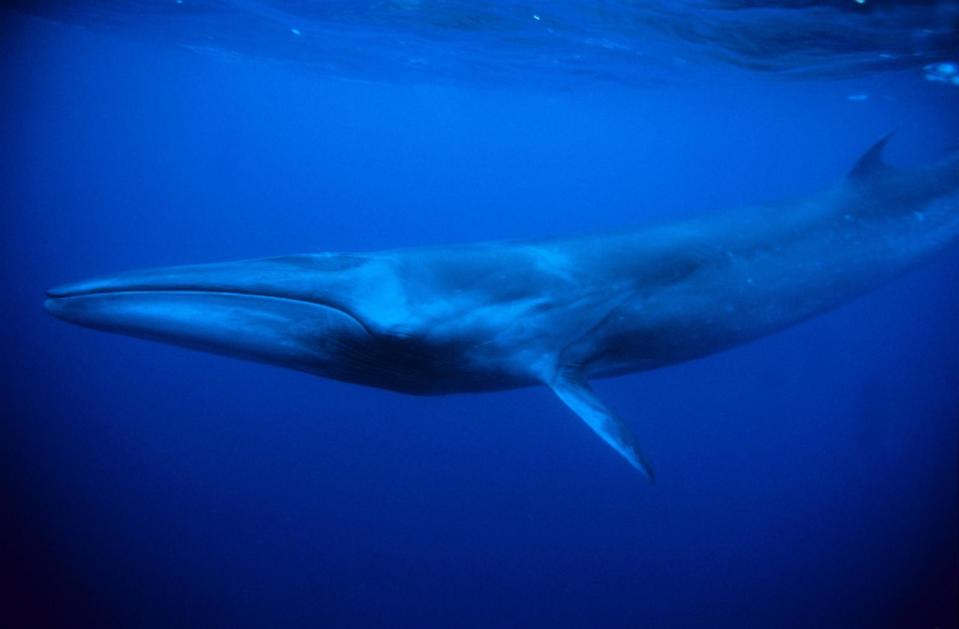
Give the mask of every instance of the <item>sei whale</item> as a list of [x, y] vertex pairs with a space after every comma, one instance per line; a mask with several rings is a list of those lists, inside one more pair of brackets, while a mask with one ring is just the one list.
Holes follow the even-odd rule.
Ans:
[[866, 151], [843, 181], [813, 197], [622, 232], [579, 237], [351, 254], [323, 253], [139, 271], [65, 285], [49, 290], [46, 307], [54, 316], [81, 325], [274, 364], [338, 380], [420, 395], [492, 391], [544, 384], [624, 458], [653, 481], [653, 471], [629, 427], [592, 392], [589, 380], [647, 370], [701, 357], [772, 333], [835, 307], [891, 279], [959, 241], [959, 153], [933, 165], [909, 169], [890, 168], [881, 158], [888, 136]]

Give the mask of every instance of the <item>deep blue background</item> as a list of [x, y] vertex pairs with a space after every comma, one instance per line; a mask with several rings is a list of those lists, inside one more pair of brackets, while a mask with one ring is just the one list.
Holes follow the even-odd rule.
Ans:
[[666, 370], [597, 383], [597, 389], [636, 429], [662, 480], [651, 488], [544, 390], [433, 398], [408, 397], [71, 327], [43, 313], [43, 290], [56, 283], [131, 268], [327, 250], [359, 250], [591, 231], [814, 192], [840, 179], [863, 149], [891, 129], [898, 130], [889, 158], [904, 165], [936, 160], [959, 138], [959, 90], [905, 72], [841, 81], [778, 82], [757, 77], [639, 90], [584, 84], [580, 91], [337, 81], [261, 61], [205, 55], [3, 13], [0, 196], [3, 391], [0, 436], [6, 614], [70, 626], [555, 626], [953, 626], [957, 580], [957, 441], [959, 437], [959, 256], [956, 252], [835, 313], [734, 351]]

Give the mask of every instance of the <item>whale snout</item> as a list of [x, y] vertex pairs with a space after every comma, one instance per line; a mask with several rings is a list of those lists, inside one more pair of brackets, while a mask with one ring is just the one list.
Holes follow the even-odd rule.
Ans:
[[109, 290], [109, 278], [98, 278], [57, 285], [46, 290], [46, 294], [48, 301], [56, 299]]
[[48, 290], [48, 296], [44, 301], [44, 307], [47, 312], [56, 317], [63, 318], [61, 315], [63, 308], [63, 300], [55, 298]]

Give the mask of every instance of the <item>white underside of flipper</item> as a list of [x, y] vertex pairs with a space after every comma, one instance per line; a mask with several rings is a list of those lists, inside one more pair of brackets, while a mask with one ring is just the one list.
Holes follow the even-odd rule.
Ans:
[[559, 398], [608, 444], [645, 475], [650, 482], [655, 483], [655, 474], [650, 463], [640, 450], [635, 437], [627, 424], [619, 417], [612, 413], [596, 395], [585, 378], [576, 371], [560, 370], [549, 385]]

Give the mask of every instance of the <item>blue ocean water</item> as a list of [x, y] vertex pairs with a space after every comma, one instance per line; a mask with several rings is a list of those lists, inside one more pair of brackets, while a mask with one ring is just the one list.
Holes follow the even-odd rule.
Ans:
[[906, 166], [936, 161], [959, 141], [959, 7], [953, 2], [495, 2], [412, 1], [324, 2], [26, 2], [0, 12], [0, 138], [4, 377], [0, 445], [5, 626], [583, 627], [955, 627], [959, 577], [959, 252], [955, 251], [848, 306], [775, 336], [686, 365], [594, 383], [597, 390], [638, 432], [660, 475], [651, 487], [544, 390], [437, 397], [411, 397], [68, 326], [43, 312], [44, 289], [63, 282], [127, 269], [319, 251], [354, 251], [592, 232], [810, 194], [841, 179], [864, 149], [892, 130], [889, 161]]

